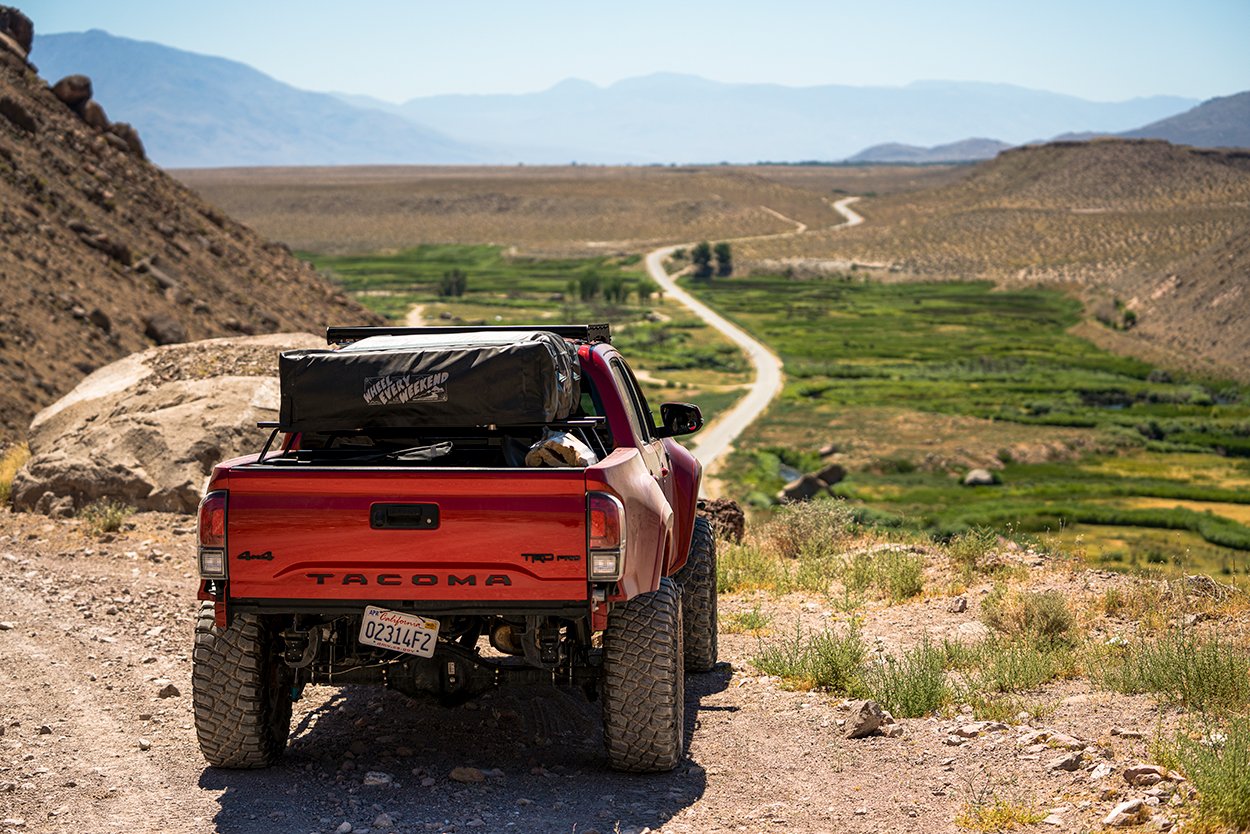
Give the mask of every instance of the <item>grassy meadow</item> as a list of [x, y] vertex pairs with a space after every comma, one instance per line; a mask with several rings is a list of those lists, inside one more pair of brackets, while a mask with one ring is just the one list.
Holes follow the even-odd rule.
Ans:
[[[732, 457], [726, 471], [740, 498], [762, 508], [793, 474], [837, 461], [850, 472], [833, 493], [857, 504], [878, 523], [922, 529], [943, 539], [982, 527], [1023, 534], [1046, 534], [1113, 567], [1250, 577], [1250, 389], [1235, 383], [1182, 376], [1104, 351], [1067, 331], [1083, 319], [1080, 303], [1061, 293], [1042, 289], [999, 291], [986, 282], [876, 283], [848, 274], [825, 279], [796, 280], [780, 276], [757, 276], [694, 285], [697, 294], [769, 343], [786, 362], [787, 383], [784, 393]], [[994, 486], [962, 487], [961, 478], [971, 468], [990, 468], [1002, 483]]]
[[[629, 357], [653, 409], [664, 401], [692, 401], [712, 419], [739, 398], [751, 377], [747, 363], [738, 349], [660, 293], [658, 287], [645, 276], [639, 256], [604, 256], [592, 258], [542, 259], [509, 256], [498, 246], [424, 245], [392, 254], [357, 256], [307, 256], [358, 301], [399, 324], [416, 305], [424, 321], [433, 324], [520, 324], [540, 322], [567, 323], [610, 321], [613, 325], [613, 343]], [[465, 287], [462, 295], [441, 294], [444, 277], [457, 269], [465, 274]]]

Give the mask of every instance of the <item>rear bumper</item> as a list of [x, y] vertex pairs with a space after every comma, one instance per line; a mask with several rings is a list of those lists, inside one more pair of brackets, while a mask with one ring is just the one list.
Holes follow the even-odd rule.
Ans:
[[231, 613], [266, 614], [348, 615], [361, 613], [367, 605], [425, 615], [478, 615], [520, 616], [531, 615], [553, 616], [574, 619], [589, 616], [591, 603], [587, 600], [552, 600], [530, 601], [492, 600], [400, 600], [386, 599], [338, 600], [229, 598], [228, 606]]

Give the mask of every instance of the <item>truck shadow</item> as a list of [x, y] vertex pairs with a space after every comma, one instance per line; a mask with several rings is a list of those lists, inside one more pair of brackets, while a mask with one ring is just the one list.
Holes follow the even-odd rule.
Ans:
[[[215, 821], [217, 832], [334, 832], [346, 821], [357, 832], [375, 830], [407, 832], [636, 832], [661, 826], [701, 798], [706, 787], [706, 769], [689, 755], [670, 773], [642, 775], [609, 771], [603, 747], [599, 702], [589, 702], [580, 691], [550, 686], [526, 686], [496, 690], [469, 704], [449, 708], [372, 687], [310, 688], [296, 709], [291, 741], [282, 764], [260, 772], [205, 769], [198, 782], [203, 789], [220, 793]], [[704, 700], [726, 688], [732, 671], [723, 663], [710, 673], [686, 677], [685, 733], [687, 750], [698, 731]]]

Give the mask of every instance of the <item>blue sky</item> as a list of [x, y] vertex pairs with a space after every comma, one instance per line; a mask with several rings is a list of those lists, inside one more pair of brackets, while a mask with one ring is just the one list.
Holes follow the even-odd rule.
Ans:
[[573, 76], [600, 84], [659, 71], [685, 72], [727, 82], [771, 82], [797, 86], [822, 84], [895, 85], [926, 79], [1003, 82], [1106, 101], [1167, 93], [1202, 99], [1250, 89], [1250, 0], [1138, 0], [1049, 0], [1024, 2], [969, 0], [823, 2], [707, 0], [552, 1], [362, 0], [352, 4], [314, 0], [216, 0], [212, 4], [179, 0], [30, 0], [18, 3], [42, 33], [104, 29], [114, 34], [242, 61], [285, 82], [307, 89], [369, 94], [392, 101], [439, 93], [530, 92]]

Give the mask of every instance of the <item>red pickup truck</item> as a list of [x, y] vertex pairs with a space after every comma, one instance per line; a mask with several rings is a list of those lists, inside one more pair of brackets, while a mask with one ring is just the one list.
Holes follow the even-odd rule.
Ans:
[[202, 753], [214, 767], [267, 767], [283, 755], [293, 706], [305, 684], [381, 684], [411, 695], [455, 703], [514, 680], [578, 686], [602, 700], [606, 749], [610, 766], [636, 772], [671, 770], [683, 753], [684, 671], [710, 671], [717, 658], [715, 548], [709, 525], [696, 513], [702, 466], [673, 438], [699, 430], [703, 418], [694, 404], [664, 403], [658, 427], [628, 365], [611, 344], [607, 325], [475, 328], [329, 328], [328, 340], [336, 349], [282, 355], [283, 414], [261, 453], [222, 462], [214, 469], [199, 511], [200, 610], [193, 655], [194, 720]]

